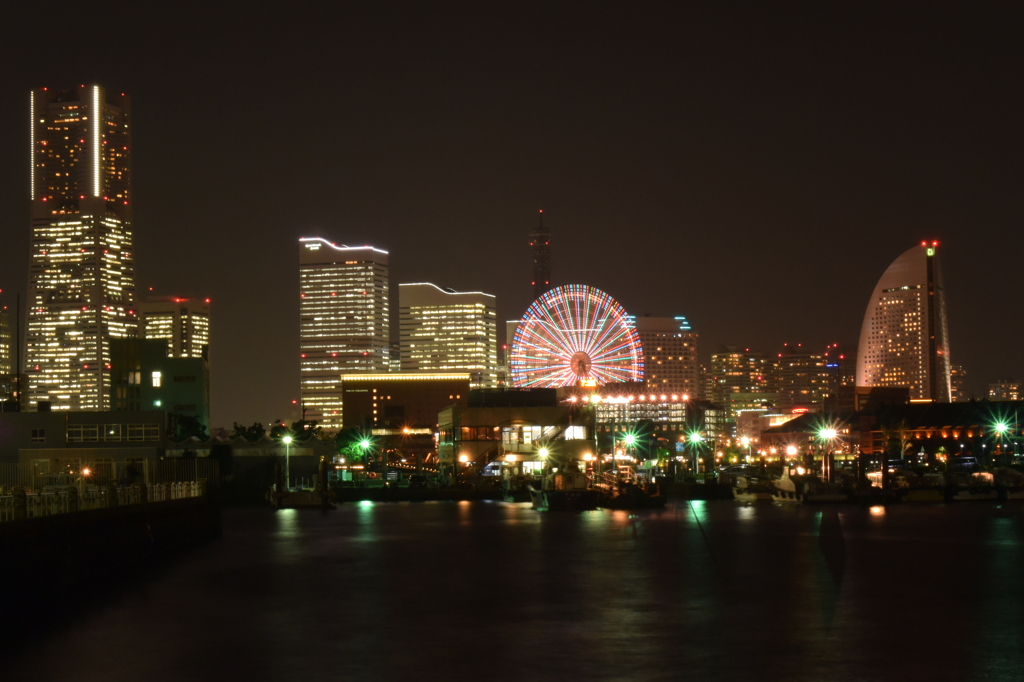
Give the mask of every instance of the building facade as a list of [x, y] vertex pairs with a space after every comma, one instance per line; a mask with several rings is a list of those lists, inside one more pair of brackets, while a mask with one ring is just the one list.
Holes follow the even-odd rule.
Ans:
[[784, 344], [784, 348], [772, 361], [770, 385], [778, 395], [776, 407], [786, 410], [796, 407], [820, 407], [830, 392], [829, 385], [829, 376], [825, 356], [812, 353], [800, 344]]
[[951, 398], [951, 402], [964, 402], [970, 399], [966, 389], [967, 373], [962, 365], [953, 364], [950, 368]]
[[402, 430], [424, 428], [436, 431], [439, 412], [452, 405], [466, 405], [469, 397], [471, 376], [464, 372], [451, 373], [401, 372], [379, 374], [363, 373], [342, 375], [341, 383], [345, 405], [343, 428], [353, 428], [369, 431], [380, 429]]
[[163, 339], [167, 341], [167, 357], [180, 358], [208, 358], [208, 350], [210, 339], [210, 313], [209, 300], [172, 297], [159, 297], [140, 302], [138, 306], [142, 329], [142, 336], [149, 340]]
[[164, 410], [173, 422], [182, 417], [194, 418], [209, 430], [210, 424], [210, 401], [209, 366], [206, 357], [174, 357], [169, 355], [167, 339], [116, 339], [111, 342], [111, 410], [119, 411]]
[[10, 375], [14, 373], [15, 357], [15, 353], [14, 338], [11, 312], [5, 304], [0, 299], [0, 375]]
[[122, 94], [110, 93], [97, 84], [68, 90], [35, 89], [30, 98], [31, 171], [30, 175], [32, 230], [26, 351], [29, 405], [48, 400], [54, 410], [104, 410], [109, 406], [110, 339], [137, 336], [135, 276], [132, 233], [130, 100]]
[[724, 406], [728, 405], [730, 393], [769, 393], [769, 364], [763, 352], [747, 348], [741, 349], [735, 346], [722, 346], [719, 351], [711, 355], [711, 363], [706, 379], [706, 392], [708, 400]]
[[943, 283], [938, 258], [938, 242], [923, 242], [905, 252], [889, 266], [876, 285], [864, 316], [858, 349], [857, 386], [909, 387], [912, 400], [949, 402], [951, 397], [950, 376], [950, 355]]
[[300, 394], [307, 419], [318, 421], [326, 429], [342, 428], [343, 410], [341, 374], [356, 372], [388, 372], [390, 359], [389, 328], [389, 280], [387, 252], [370, 246], [350, 247], [337, 245], [318, 237], [300, 239]]
[[474, 387], [493, 387], [497, 381], [497, 340], [495, 296], [480, 292], [458, 292], [427, 283], [399, 284], [400, 350], [401, 372], [469, 372]]
[[699, 335], [693, 331], [685, 317], [655, 317], [644, 316], [635, 318], [636, 329], [642, 345], [645, 362], [645, 383], [650, 390], [670, 394], [683, 394], [699, 400], [701, 392], [700, 380], [701, 372], [698, 354]]
[[989, 400], [1002, 401], [1016, 401], [1021, 400], [1024, 395], [1024, 391], [1022, 391], [1022, 383], [1012, 378], [1004, 378], [995, 383], [989, 384], [988, 391], [988, 396]]
[[532, 261], [532, 287], [534, 300], [538, 298], [551, 288], [550, 277], [550, 247], [551, 235], [549, 230], [544, 226], [543, 217], [543, 209], [538, 213], [538, 225], [530, 234], [530, 242]]

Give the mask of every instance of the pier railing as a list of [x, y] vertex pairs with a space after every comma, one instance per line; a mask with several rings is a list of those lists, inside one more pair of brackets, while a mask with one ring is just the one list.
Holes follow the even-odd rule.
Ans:
[[214, 460], [172, 460], [131, 464], [103, 462], [76, 462], [72, 465], [62, 465], [58, 471], [41, 471], [34, 464], [0, 464], [0, 522], [4, 522], [100, 509], [205, 496], [218, 480], [218, 462]]

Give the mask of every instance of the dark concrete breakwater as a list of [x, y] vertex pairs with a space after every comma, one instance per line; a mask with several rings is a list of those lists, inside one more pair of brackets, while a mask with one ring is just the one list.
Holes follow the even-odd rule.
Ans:
[[214, 495], [97, 509], [0, 523], [0, 584], [5, 587], [4, 604], [20, 614], [20, 618], [7, 618], [0, 628], [17, 630], [23, 622], [50, 610], [58, 609], [88, 592], [106, 591], [119, 581], [132, 578], [147, 568], [172, 558], [185, 549], [221, 535], [221, 507]]

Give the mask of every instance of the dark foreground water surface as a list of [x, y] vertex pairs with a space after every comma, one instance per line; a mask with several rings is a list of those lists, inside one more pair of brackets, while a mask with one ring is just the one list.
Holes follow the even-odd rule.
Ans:
[[1, 680], [521, 680], [615, 679], [622, 680], [1024, 680], [1024, 503], [875, 507], [783, 507], [771, 503], [679, 502], [660, 512], [537, 513], [526, 504], [465, 503], [348, 503], [331, 512], [240, 509], [224, 511], [224, 538], [200, 548], [30, 640], [0, 670]]

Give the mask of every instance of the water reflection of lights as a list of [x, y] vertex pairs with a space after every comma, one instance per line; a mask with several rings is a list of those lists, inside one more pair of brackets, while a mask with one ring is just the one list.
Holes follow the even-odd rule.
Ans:
[[869, 508], [870, 514], [873, 516], [884, 516], [886, 511], [884, 506], [876, 505]]
[[747, 521], [754, 519], [756, 515], [756, 511], [753, 505], [747, 504], [737, 508], [737, 517], [742, 520]]

